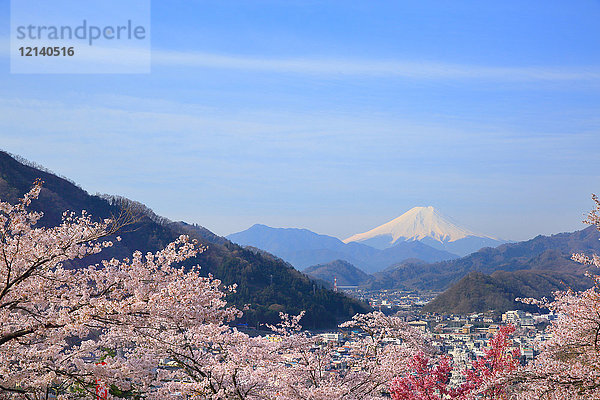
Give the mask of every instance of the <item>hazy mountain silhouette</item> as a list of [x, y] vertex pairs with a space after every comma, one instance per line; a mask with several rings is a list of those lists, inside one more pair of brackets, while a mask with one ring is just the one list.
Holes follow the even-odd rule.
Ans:
[[337, 260], [344, 260], [369, 273], [380, 271], [391, 265], [410, 258], [417, 258], [430, 262], [457, 258], [458, 256], [445, 251], [436, 249], [419, 242], [403, 242], [382, 250], [358, 243], [345, 243], [335, 237], [317, 234], [306, 229], [290, 228], [273, 228], [265, 225], [257, 224], [244, 231], [228, 235], [227, 238], [236, 243], [246, 246], [251, 246], [265, 250], [287, 261], [300, 270], [318, 264], [324, 264]]

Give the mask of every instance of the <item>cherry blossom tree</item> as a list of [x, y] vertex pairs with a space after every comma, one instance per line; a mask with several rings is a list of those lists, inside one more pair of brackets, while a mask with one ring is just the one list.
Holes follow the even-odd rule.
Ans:
[[[225, 365], [215, 356], [202, 364], [204, 371], [192, 362], [213, 353], [215, 348], [225, 348], [228, 359], [256, 359], [248, 356], [254, 347], [246, 344], [243, 351], [234, 351], [245, 338], [235, 332], [231, 334], [223, 323], [239, 316], [239, 311], [226, 306], [220, 282], [212, 277], [201, 277], [197, 268], [186, 270], [175, 266], [203, 249], [184, 235], [156, 254], [135, 252], [131, 260], [110, 260], [86, 268], [70, 269], [63, 266], [64, 262], [95, 254], [113, 243], [104, 239], [132, 220], [129, 216], [94, 223], [85, 211], [79, 216], [65, 212], [61, 225], [51, 228], [35, 227], [42, 214], [28, 211], [27, 207], [39, 194], [42, 182], [36, 182], [32, 189], [15, 206], [0, 201], [0, 398], [38, 399], [53, 396], [66, 399], [94, 396], [96, 380], [103, 382], [112, 389], [110, 396], [127, 392], [132, 395], [143, 393], [149, 398], [164, 398], [165, 391], [177, 390], [176, 386], [194, 387], [194, 392], [203, 394], [207, 387], [213, 392], [220, 393], [215, 382], [227, 374], [218, 371]], [[250, 390], [223, 380], [222, 385]], [[168, 361], [176, 362], [172, 369]]]
[[94, 303], [101, 293], [94, 290], [87, 282], [90, 270], [79, 272], [63, 268], [62, 262], [97, 253], [113, 243], [98, 240], [114, 233], [126, 220], [94, 222], [85, 212], [78, 216], [68, 213], [64, 213], [62, 225], [51, 228], [34, 227], [43, 214], [27, 211], [27, 207], [39, 194], [43, 182], [37, 181], [32, 188], [16, 205], [0, 202], [0, 394], [5, 397], [21, 395], [26, 398], [32, 393], [39, 396], [61, 386], [63, 381], [63, 366], [69, 362], [69, 356], [64, 352], [73, 338], [82, 337], [91, 333], [84, 325], [99, 313]]
[[[204, 312], [212, 306], [217, 307], [208, 314], [219, 317], [213, 320], [196, 320], [190, 315], [181, 318], [169, 311], [178, 307], [169, 297], [159, 300], [166, 313], [151, 316], [152, 329], [129, 322], [122, 326], [135, 327], [121, 333], [116, 328], [117, 336], [115, 342], [106, 344], [128, 343], [125, 336], [131, 338], [122, 355], [112, 357], [102, 369], [106, 371], [112, 368], [115, 372], [107, 375], [117, 376], [119, 371], [124, 371], [118, 386], [125, 389], [135, 388], [151, 399], [175, 398], [232, 399], [247, 400], [270, 399], [286, 400], [311, 399], [384, 399], [388, 393], [387, 384], [397, 371], [406, 369], [406, 362], [417, 348], [428, 352], [427, 341], [421, 333], [398, 319], [377, 313], [356, 316], [340, 327], [358, 331], [361, 335], [346, 348], [352, 359], [341, 369], [335, 369], [337, 345], [323, 343], [319, 337], [302, 331], [300, 323], [303, 313], [293, 317], [281, 313], [282, 322], [272, 328], [274, 335], [251, 337], [221, 323], [239, 315], [239, 311], [225, 308], [224, 304], [213, 303], [198, 306]], [[132, 379], [129, 371], [140, 369], [135, 377], [147, 377]], [[147, 359], [145, 364], [138, 363], [141, 358]], [[152, 370], [152, 366], [161, 364], [160, 368]], [[171, 366], [166, 369], [165, 360]], [[188, 282], [181, 285], [188, 288]]]
[[287, 367], [279, 369], [277, 383], [278, 398], [291, 400], [346, 399], [380, 399], [389, 398], [388, 383], [397, 373], [407, 371], [407, 362], [416, 350], [430, 351], [427, 339], [417, 330], [396, 317], [388, 317], [379, 311], [366, 314], [356, 314], [352, 320], [342, 324], [341, 328], [354, 330], [358, 334], [345, 349], [349, 355], [343, 368], [335, 369], [334, 365], [338, 348], [336, 343], [323, 344], [318, 336], [312, 336], [300, 331], [299, 319], [301, 315], [293, 318], [282, 314], [283, 323], [276, 331], [282, 335], [279, 351], [283, 356]]
[[498, 332], [490, 339], [488, 347], [484, 350], [484, 356], [477, 358], [465, 372], [466, 382], [459, 387], [458, 393], [465, 398], [496, 399], [507, 399], [511, 397], [510, 386], [512, 375], [519, 366], [520, 353], [518, 349], [511, 350], [512, 341], [510, 337], [515, 330], [514, 325], [507, 325], [500, 328]]
[[452, 371], [451, 358], [444, 356], [437, 358], [430, 358], [421, 352], [417, 352], [409, 361], [409, 373], [396, 378], [391, 382], [390, 389], [392, 400], [418, 400], [422, 399], [439, 400], [449, 398], [453, 399], [458, 397], [457, 392], [450, 387], [450, 378]]
[[[529, 300], [528, 301], [548, 308], [555, 313], [557, 317], [550, 326], [551, 338], [540, 344], [540, 354], [523, 375], [520, 380], [525, 389], [523, 397], [529, 399], [600, 399], [600, 277], [593, 271], [600, 266], [600, 257], [596, 255], [574, 254], [573, 259], [594, 268], [587, 275], [594, 280], [594, 286], [584, 292], [575, 292], [571, 290], [556, 294], [554, 301], [550, 302]], [[594, 195], [595, 208], [584, 222], [594, 225], [600, 231], [600, 200]]]
[[503, 327], [490, 339], [488, 347], [484, 350], [484, 355], [474, 360], [469, 368], [462, 372], [464, 382], [456, 387], [451, 387], [450, 378], [453, 370], [451, 359], [447, 356], [429, 357], [420, 352], [415, 354], [410, 361], [409, 373], [397, 377], [391, 382], [390, 389], [393, 400], [408, 400], [427, 399], [431, 400], [454, 399], [508, 399], [510, 394], [507, 389], [513, 372], [518, 368], [519, 350], [511, 350], [511, 344], [510, 335], [516, 330], [512, 324]]
[[201, 277], [196, 269], [188, 271], [172, 267], [170, 260], [159, 261], [161, 256], [147, 254], [144, 260], [138, 252], [131, 263], [115, 263], [115, 269], [129, 271], [125, 289], [126, 296], [120, 298], [119, 312], [110, 315], [110, 322], [98, 342], [92, 345], [113, 349], [113, 353], [104, 359], [105, 364], [96, 368], [113, 387], [132, 393], [139, 393], [150, 399], [181, 398], [224, 399], [251, 399], [268, 398], [265, 394], [270, 392], [276, 355], [271, 342], [262, 337], [251, 337], [224, 324], [241, 315], [239, 311], [226, 305], [220, 282], [212, 277]]

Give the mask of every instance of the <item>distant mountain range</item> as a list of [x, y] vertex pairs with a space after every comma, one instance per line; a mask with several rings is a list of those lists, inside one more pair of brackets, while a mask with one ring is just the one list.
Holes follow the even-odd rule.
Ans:
[[414, 207], [399, 217], [367, 232], [353, 235], [343, 241], [331, 236], [317, 234], [306, 229], [292, 228], [275, 228], [260, 224], [256, 224], [244, 231], [228, 235], [228, 239], [243, 246], [250, 246], [262, 249], [279, 257], [300, 269], [329, 263], [336, 260], [343, 260], [368, 273], [379, 272], [395, 264], [401, 263], [408, 259], [416, 259], [428, 262], [433, 262], [454, 259], [486, 247], [494, 247], [506, 242], [483, 234], [476, 233], [460, 226], [432, 207]]
[[433, 248], [418, 241], [400, 242], [395, 245], [382, 250], [359, 243], [345, 243], [335, 237], [317, 234], [306, 229], [288, 228], [273, 228], [265, 225], [257, 224], [244, 231], [228, 235], [226, 239], [243, 246], [251, 246], [264, 250], [277, 256], [290, 263], [300, 270], [318, 264], [325, 264], [337, 260], [344, 260], [369, 273], [380, 271], [391, 265], [410, 258], [432, 262], [457, 258], [457, 256], [446, 251]]
[[38, 199], [31, 204], [32, 209], [45, 213], [39, 224], [43, 226], [52, 226], [60, 223], [62, 214], [66, 210], [78, 212], [84, 209], [97, 219], [109, 218], [119, 213], [121, 208], [127, 206], [140, 215], [140, 221], [119, 233], [123, 240], [95, 256], [86, 257], [78, 263], [88, 265], [103, 259], [130, 257], [134, 250], [140, 250], [144, 253], [161, 249], [181, 234], [187, 234], [209, 248], [198, 256], [192, 262], [200, 265], [202, 274], [211, 274], [222, 281], [224, 285], [238, 284], [237, 291], [226, 298], [230, 303], [239, 307], [250, 304], [240, 322], [252, 325], [277, 322], [280, 310], [294, 315], [303, 310], [307, 312], [302, 321], [303, 326], [310, 328], [334, 327], [339, 322], [350, 319], [355, 313], [367, 311], [368, 305], [325, 288], [283, 261], [263, 252], [242, 248], [200, 226], [171, 221], [155, 214], [142, 204], [116, 196], [92, 196], [73, 183], [57, 176], [39, 166], [0, 151], [0, 199], [14, 203], [30, 188], [35, 180], [40, 178], [45, 182]]
[[571, 254], [575, 252], [596, 253], [600, 252], [600, 234], [593, 226], [582, 230], [570, 233], [563, 233], [550, 236], [539, 236], [527, 241], [505, 244], [495, 248], [485, 248], [459, 259], [426, 264], [405, 263], [373, 275], [373, 279], [367, 285], [371, 288], [393, 288], [402, 287], [413, 289], [444, 290], [465, 276], [470, 272], [477, 271], [487, 274], [500, 270], [509, 272], [521, 270], [548, 271], [581, 275], [586, 271], [586, 267], [571, 260]]
[[472, 253], [484, 247], [494, 247], [507, 242], [483, 234], [477, 233], [460, 226], [431, 206], [426, 207], [415, 207], [391, 221], [363, 233], [356, 234], [344, 240], [344, 243], [362, 243], [380, 249], [385, 249], [401, 243], [418, 241], [432, 247], [462, 256]]
[[515, 301], [515, 298], [534, 298], [551, 297], [554, 291], [567, 289], [580, 290], [590, 287], [594, 283], [584, 275], [590, 267], [571, 261], [571, 254], [583, 252], [589, 254], [600, 253], [600, 233], [591, 226], [579, 231], [548, 236], [539, 236], [524, 242], [505, 244], [495, 248], [486, 248], [460, 259], [430, 264], [405, 263], [373, 275], [363, 286], [371, 289], [394, 288], [447, 290], [423, 309], [427, 311], [434, 311], [442, 313], [461, 313], [494, 310], [501, 312], [511, 309], [530, 309], [527, 305]]
[[534, 309], [514, 299], [519, 298], [534, 298], [551, 297], [554, 291], [567, 289], [582, 290], [594, 284], [585, 274], [589, 267], [570, 260], [573, 253], [600, 253], [600, 234], [593, 226], [579, 231], [548, 236], [540, 236], [524, 242], [505, 244], [495, 248], [484, 248], [463, 258], [435, 263], [426, 263], [420, 260], [410, 259], [389, 267], [382, 271], [369, 275], [347, 262], [336, 261], [307, 268], [304, 272], [317, 279], [325, 280], [330, 286], [336, 276], [339, 285], [357, 285], [364, 289], [446, 290], [424, 307], [423, 311], [460, 314], [493, 310], [499, 312], [515, 309]]

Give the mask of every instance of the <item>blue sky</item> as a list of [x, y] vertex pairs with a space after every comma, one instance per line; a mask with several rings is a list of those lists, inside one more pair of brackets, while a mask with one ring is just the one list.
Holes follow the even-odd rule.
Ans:
[[152, 6], [152, 74], [24, 75], [8, 73], [9, 1], [0, 0], [0, 137], [0, 148], [19, 154], [79, 183], [88, 191], [123, 195], [147, 204], [158, 213], [172, 219], [198, 223], [222, 235], [242, 230], [257, 222], [273, 226], [302, 227], [343, 238], [384, 223], [414, 206], [432, 205], [474, 230], [513, 240], [582, 228], [583, 215], [593, 206], [589, 195], [600, 192], [600, 7], [599, 1], [405, 1], [153, 1]]

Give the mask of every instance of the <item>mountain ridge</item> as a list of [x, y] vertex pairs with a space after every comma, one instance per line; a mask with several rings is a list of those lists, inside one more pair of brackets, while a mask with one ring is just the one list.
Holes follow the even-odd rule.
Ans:
[[369, 273], [377, 271], [408, 258], [418, 258], [429, 262], [459, 257], [443, 250], [433, 248], [421, 242], [403, 242], [383, 250], [378, 249], [359, 243], [344, 244], [340, 239], [331, 236], [318, 234], [303, 228], [274, 228], [261, 224], [255, 224], [246, 230], [228, 235], [227, 239], [244, 246], [250, 246], [262, 249], [279, 257], [290, 263], [300, 270], [318, 264], [325, 264], [338, 259], [346, 261]]
[[344, 239], [344, 243], [363, 243], [380, 249], [384, 249], [402, 242], [419, 241], [433, 247], [463, 256], [484, 247], [488, 247], [501, 244], [506, 242], [484, 234], [477, 233], [461, 226], [450, 218], [444, 215], [432, 206], [425, 207], [414, 207], [390, 221], [365, 232], [356, 234]]
[[536, 270], [568, 273], [583, 275], [588, 268], [571, 260], [571, 254], [576, 252], [591, 253], [600, 253], [600, 234], [592, 225], [586, 228], [578, 231], [561, 233], [548, 236], [539, 235], [532, 239], [521, 242], [504, 244], [494, 248], [485, 248], [459, 259], [426, 264], [420, 264], [410, 263], [401, 265], [373, 275], [373, 279], [365, 285], [372, 289], [379, 289], [401, 287], [413, 289], [445, 290], [470, 272], [478, 271], [488, 275], [499, 270], [505, 271]]
[[377, 235], [388, 234], [392, 236], [392, 244], [401, 238], [405, 240], [423, 240], [426, 236], [442, 242], [447, 241], [452, 242], [468, 236], [476, 236], [487, 237], [491, 239], [496, 239], [486, 235], [479, 234], [459, 226], [432, 206], [418, 206], [412, 208], [398, 217], [388, 222], [366, 232], [354, 235], [344, 240], [345, 243], [363, 240]]

